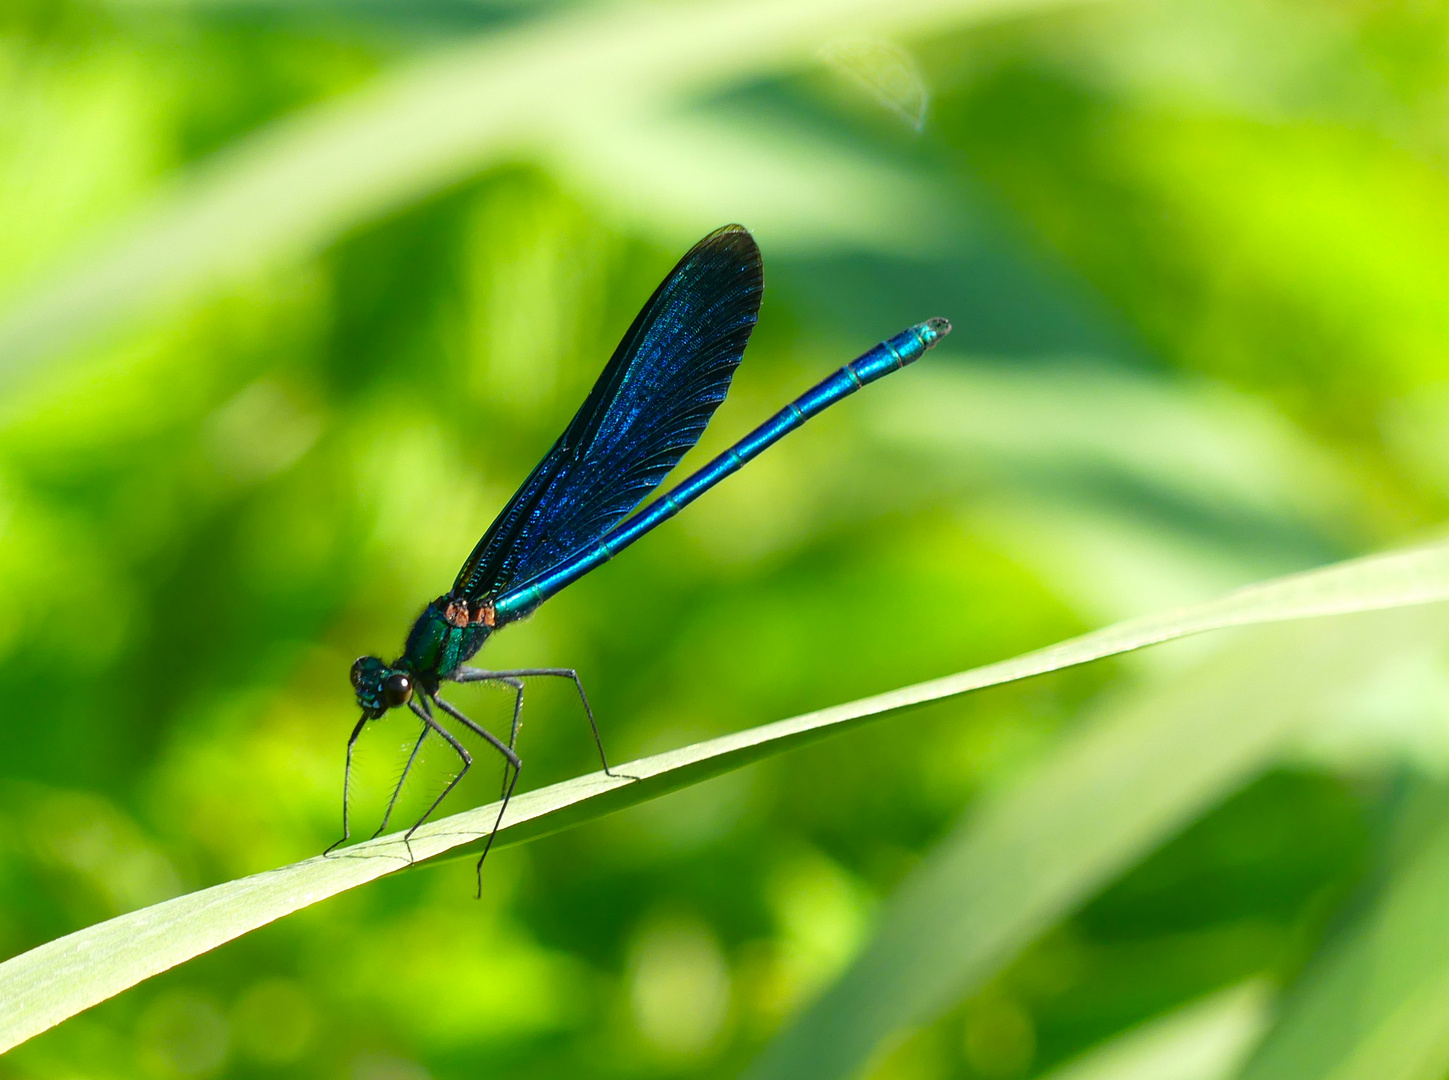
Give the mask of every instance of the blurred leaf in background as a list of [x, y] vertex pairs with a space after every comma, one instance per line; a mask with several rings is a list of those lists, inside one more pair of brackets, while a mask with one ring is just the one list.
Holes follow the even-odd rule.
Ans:
[[[1449, 503], [1449, 185], [1445, 174], [1449, 12], [1442, 5], [1152, 0], [1066, 5], [928, 0], [623, 5], [427, 0], [16, 0], [0, 10], [0, 693], [7, 704], [0, 803], [0, 949], [8, 956], [114, 913], [315, 853], [334, 839], [353, 656], [393, 648], [574, 409], [642, 300], [688, 242], [728, 220], [754, 227], [766, 255], [767, 299], [753, 347], [699, 454], [716, 451], [815, 379], [902, 326], [941, 313], [959, 329], [928, 361], [828, 415], [489, 647], [488, 664], [577, 666], [620, 760], [999, 659], [1106, 622], [1420, 536]], [[1008, 806], [1024, 827], [1052, 820], [1032, 798], [1091, 778], [1066, 768], [1116, 714], [1159, 734], [1189, 715], [1209, 749], [1230, 731], [1263, 736], [1251, 761], [1135, 817], [1100, 804], [1102, 845], [1132, 824], [1131, 841], [1054, 893], [1022, 893], [1032, 916], [927, 1002], [888, 1018], [857, 1067], [882, 1080], [1333, 1075], [1427, 1080], [1444, 1075], [1442, 778], [1449, 767], [1449, 674], [1440, 623], [1352, 618], [1310, 651], [1344, 686], [1273, 705], [1305, 672], [1286, 659], [1306, 638], [1270, 631], [1252, 657], [1203, 641], [1000, 688], [855, 733], [490, 859], [481, 903], [463, 862], [407, 873], [326, 902], [121, 995], [0, 1059], [13, 1078], [734, 1076], [767, 1063], [898, 937], [897, 904]], [[522, 740], [532, 784], [589, 769], [591, 743], [569, 692], [533, 688]], [[410, 728], [395, 717], [362, 745], [358, 813], [377, 818]], [[425, 806], [451, 763], [434, 752], [399, 813]], [[488, 724], [505, 716], [507, 695], [472, 688], [465, 705]], [[486, 802], [497, 780], [478, 769], [451, 805]], [[1126, 741], [1121, 783], [1156, 745]], [[1076, 864], [1043, 851], [1043, 881]]]

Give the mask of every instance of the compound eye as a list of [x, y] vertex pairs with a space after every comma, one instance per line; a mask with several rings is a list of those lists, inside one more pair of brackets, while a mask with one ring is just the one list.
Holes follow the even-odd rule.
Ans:
[[351, 667], [350, 676], [352, 684], [355, 688], [361, 689], [368, 683], [370, 678], [383, 666], [381, 661], [371, 656], [358, 657]]
[[389, 709], [401, 706], [408, 702], [412, 694], [412, 684], [410, 679], [407, 675], [400, 672], [395, 672], [386, 679], [383, 685], [383, 699]]

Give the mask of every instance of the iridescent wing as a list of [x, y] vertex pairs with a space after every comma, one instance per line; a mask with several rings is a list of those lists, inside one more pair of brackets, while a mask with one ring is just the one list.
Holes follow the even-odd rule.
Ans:
[[740, 225], [730, 225], [712, 232], [687, 253], [644, 305], [573, 420], [487, 531], [461, 569], [451, 593], [475, 601], [496, 596], [594, 543], [652, 492], [699, 438], [725, 395], [756, 321], [763, 291], [761, 255], [751, 235]]

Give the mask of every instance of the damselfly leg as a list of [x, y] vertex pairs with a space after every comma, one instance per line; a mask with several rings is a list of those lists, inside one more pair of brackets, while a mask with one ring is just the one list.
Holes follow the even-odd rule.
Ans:
[[[402, 837], [412, 860], [411, 838], [463, 778], [474, 762], [464, 746], [432, 716], [431, 703], [436, 703], [440, 708], [487, 742], [504, 757], [499, 813], [478, 863], [480, 896], [481, 892], [481, 868], [521, 774], [521, 761], [515, 750], [521, 727], [524, 683], [510, 673], [470, 671], [471, 677], [460, 681], [497, 681], [515, 691], [509, 738], [507, 745], [436, 694], [430, 698], [421, 692], [407, 704], [424, 725], [410, 752], [392, 792], [380, 825], [373, 835], [374, 840], [385, 831], [398, 802], [403, 786], [415, 763], [429, 731], [435, 731], [459, 756], [461, 767], [427, 809]], [[329, 854], [350, 838], [350, 815], [349, 804], [351, 768], [355, 745], [368, 718], [364, 717], [358, 724], [348, 741], [344, 774], [343, 811], [344, 835], [323, 853]]]
[[419, 819], [404, 835], [403, 839], [409, 854], [409, 862], [413, 861], [410, 840], [416, 831], [428, 818], [466, 774], [472, 764], [472, 758], [466, 749], [451, 733], [434, 719], [426, 696], [418, 693], [407, 705], [425, 723], [425, 728], [430, 728], [438, 733], [453, 749], [459, 756], [462, 762], [462, 766]]
[[[512, 777], [505, 788], [493, 829], [489, 833], [484, 850], [477, 863], [478, 895], [481, 899], [481, 868], [490, 850], [521, 773], [522, 762], [513, 749], [502, 742], [481, 726], [477, 724], [444, 700], [435, 695], [433, 699], [440, 708], [481, 737], [501, 753], [512, 768]], [[408, 836], [421, 824], [454, 785], [450, 784], [429, 809], [428, 813], [409, 831]], [[521, 708], [522, 694], [520, 689], [515, 705], [514, 734], [516, 738]]]
[[[609, 765], [595, 717], [580, 678], [575, 669], [557, 668], [536, 668], [495, 671], [463, 667], [451, 676], [452, 681], [462, 683], [495, 680], [512, 682], [519, 679], [531, 677], [552, 677], [568, 679], [572, 681], [579, 695], [604, 772], [607, 776], [633, 780], [640, 778], [614, 772]], [[521, 689], [518, 702], [521, 706]]]
[[344, 835], [324, 850], [323, 855], [328, 855], [350, 839], [349, 804], [351, 767], [354, 749], [360, 735], [368, 720], [368, 716], [364, 714], [352, 731], [347, 744], [345, 760], [342, 811]]
[[[524, 691], [524, 683], [519, 679], [503, 676], [497, 679], [515, 691], [515, 698], [510, 737], [508, 743], [509, 749], [516, 751], [518, 738], [521, 728], [521, 719]], [[500, 798], [505, 797], [509, 789], [509, 763], [505, 760]]]
[[397, 802], [406, 779], [418, 756], [429, 729], [425, 722], [397, 780], [378, 829], [374, 833], [372, 838], [376, 839], [385, 831]]

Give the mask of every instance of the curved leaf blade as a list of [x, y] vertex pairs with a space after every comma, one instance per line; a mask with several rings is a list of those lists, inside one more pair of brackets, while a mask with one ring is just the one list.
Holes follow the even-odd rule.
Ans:
[[[1359, 615], [1354, 620], [1317, 622], [1271, 633], [1260, 630], [1190, 672], [1144, 691], [1076, 730], [1019, 782], [982, 805], [914, 871], [883, 914], [878, 933], [845, 974], [776, 1039], [748, 1075], [753, 1080], [839, 1080], [855, 1074], [895, 1033], [931, 1020], [1009, 963], [1024, 947], [1093, 893], [1277, 756], [1310, 716], [1378, 674], [1385, 661], [1444, 632], [1443, 619]], [[1199, 618], [1233, 626], [1252, 613], [1270, 622], [1277, 602], [1323, 614], [1348, 612], [1351, 578], [1336, 578], [1345, 565], [1249, 588], [1180, 615], [1179, 627]], [[1148, 633], [1156, 619], [1119, 626], [1115, 632]], [[1357, 571], [1375, 573], [1365, 560]]]
[[[516, 843], [568, 828], [906, 708], [1220, 628], [1422, 604], [1449, 599], [1449, 541], [1348, 562], [1251, 586], [1207, 603], [1113, 626], [999, 663], [744, 731], [617, 767], [636, 781], [594, 773], [515, 797], [499, 833], [499, 844]], [[77, 931], [0, 964], [0, 1053], [152, 976], [288, 914], [410, 865], [399, 833], [351, 847], [331, 858], [320, 857], [199, 891]], [[413, 837], [410, 851], [419, 862], [476, 842], [491, 829], [498, 804], [493, 804], [428, 824]]]
[[1265, 982], [1251, 981], [1222, 991], [1138, 1026], [1051, 1072], [1042, 1080], [1229, 1080], [1270, 1023], [1272, 991]]

